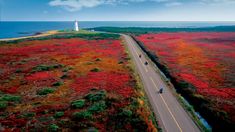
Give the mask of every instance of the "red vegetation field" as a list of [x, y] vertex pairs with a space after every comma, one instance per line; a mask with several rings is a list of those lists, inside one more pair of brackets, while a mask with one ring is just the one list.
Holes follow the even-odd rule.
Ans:
[[156, 131], [154, 124], [152, 115], [145, 101], [144, 95], [137, 85], [135, 78], [131, 72], [128, 56], [123, 45], [121, 43], [121, 39], [103, 39], [61, 38], [59, 39], [31, 40], [24, 41], [13, 44], [6, 44], [0, 45], [0, 125], [0, 131], [15, 131], [26, 130], [49, 131], [89, 131], [108, 131], [120, 131], [125, 130], [132, 131], [136, 130], [145, 131]]
[[235, 33], [220, 32], [194, 32], [190, 33], [184, 32], [178, 33], [167, 33], [149, 34], [145, 34], [135, 37], [144, 44], [146, 48], [154, 53], [159, 59], [161, 64], [165, 65], [168, 69], [171, 75], [176, 78], [177, 82], [183, 81], [188, 83], [195, 87], [194, 96], [201, 99], [205, 99], [210, 101], [209, 106], [210, 110], [215, 110], [215, 115], [220, 116], [224, 118], [229, 118], [230, 121], [234, 123], [235, 121], [235, 55]]

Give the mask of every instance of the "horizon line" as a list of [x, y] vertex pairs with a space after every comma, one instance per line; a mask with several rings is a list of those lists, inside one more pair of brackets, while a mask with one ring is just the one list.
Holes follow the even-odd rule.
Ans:
[[[156, 21], [158, 20], [154, 21], [156, 20], [151, 21], [147, 21], [133, 20], [125, 20], [127, 21], [119, 20], [82, 20], [79, 22], [226, 22], [230, 23], [235, 22], [235, 20], [233, 20], [229, 21], [231, 20], [226, 21], [228, 20], [222, 21], [211, 21], [203, 20], [197, 21], [199, 20], [195, 21], [188, 20], [186, 21], [177, 21], [179, 20], [173, 21]], [[1, 20], [0, 22], [72, 22], [76, 20], [76, 19], [74, 20], [64, 20], [66, 21], [59, 20], [55, 21], [47, 20]]]

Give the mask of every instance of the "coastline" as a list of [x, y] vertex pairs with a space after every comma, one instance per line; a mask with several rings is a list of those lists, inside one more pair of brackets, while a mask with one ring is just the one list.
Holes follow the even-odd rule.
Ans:
[[30, 38], [34, 38], [47, 36], [52, 35], [58, 33], [58, 30], [49, 30], [51, 31], [42, 32], [41, 34], [35, 35], [26, 36], [22, 37], [8, 38], [0, 39], [0, 41], [9, 41], [23, 39]]

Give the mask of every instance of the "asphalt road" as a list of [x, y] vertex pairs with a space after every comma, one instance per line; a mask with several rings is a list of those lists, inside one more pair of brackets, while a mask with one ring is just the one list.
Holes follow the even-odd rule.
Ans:
[[[165, 81], [163, 80], [158, 72], [156, 72], [156, 67], [155, 67], [150, 63], [147, 65], [143, 64], [146, 62], [144, 61], [149, 61], [149, 59], [147, 60], [146, 57], [143, 52], [138, 46], [134, 40], [129, 36], [124, 34], [122, 35], [125, 39], [127, 45], [135, 63], [138, 72], [142, 80], [146, 94], [147, 94], [149, 100], [158, 121], [159, 121], [160, 127], [164, 130], [162, 131], [171, 132], [197, 132], [201, 131], [199, 129], [183, 108], [179, 103], [168, 86], [167, 85]], [[161, 94], [158, 93], [160, 87], [163, 87], [163, 93]], [[142, 54], [141, 58], [140, 59], [139, 54]]]

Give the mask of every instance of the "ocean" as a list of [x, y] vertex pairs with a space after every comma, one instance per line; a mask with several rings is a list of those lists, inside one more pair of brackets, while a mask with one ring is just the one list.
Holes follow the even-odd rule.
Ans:
[[[5, 38], [10, 38], [26, 36], [33, 35], [40, 32], [44, 32], [50, 30], [69, 30], [74, 28], [74, 23], [73, 21], [69, 21], [63, 22], [64, 21], [56, 22], [49, 22], [45, 21], [41, 22], [37, 21], [38, 22], [29, 22], [31, 21], [23, 22], [25, 21], [19, 22], [11, 22], [5, 21], [7, 22], [0, 22], [0, 39]], [[184, 27], [203, 27], [224, 26], [228, 26], [235, 25], [235, 22], [160, 22], [152, 21], [148, 22], [144, 21], [80, 21], [79, 23], [79, 27], [82, 28], [90, 28], [107, 26], [116, 27], [171, 27], [175, 28]]]

